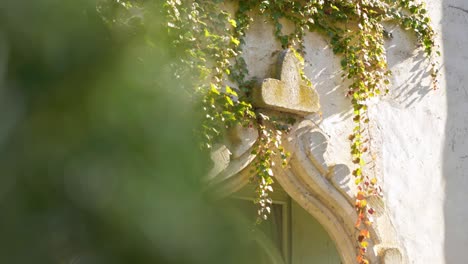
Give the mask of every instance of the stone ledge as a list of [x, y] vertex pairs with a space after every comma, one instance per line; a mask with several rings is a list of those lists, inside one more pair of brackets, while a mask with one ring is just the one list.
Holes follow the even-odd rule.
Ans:
[[[255, 106], [291, 113], [303, 116], [314, 113], [319, 111], [320, 107], [318, 93], [312, 88], [301, 84], [298, 89], [294, 90], [287, 86], [283, 81], [270, 78], [266, 78], [259, 87], [254, 88], [253, 95], [253, 102]], [[297, 94], [297, 96], [293, 95]]]

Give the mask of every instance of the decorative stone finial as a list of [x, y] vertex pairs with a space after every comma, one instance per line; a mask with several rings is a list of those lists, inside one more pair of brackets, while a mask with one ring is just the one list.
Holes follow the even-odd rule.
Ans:
[[318, 111], [320, 107], [318, 94], [314, 88], [306, 85], [303, 81], [300, 74], [301, 70], [301, 65], [299, 60], [291, 49], [287, 49], [280, 54], [277, 72], [279, 80], [278, 79], [268, 78], [263, 81], [260, 87], [256, 87], [253, 92], [254, 104], [259, 107], [262, 107], [274, 110], [292, 113], [299, 115], [307, 115]]

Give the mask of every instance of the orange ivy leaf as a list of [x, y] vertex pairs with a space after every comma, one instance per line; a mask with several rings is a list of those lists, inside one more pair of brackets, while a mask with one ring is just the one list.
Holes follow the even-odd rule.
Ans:
[[365, 229], [364, 229], [360, 231], [360, 235], [366, 238], [369, 238], [370, 237], [370, 233], [369, 230]]
[[355, 227], [358, 228], [360, 226], [362, 221], [361, 218], [358, 218], [356, 222]]
[[361, 200], [365, 199], [365, 197], [364, 192], [360, 191], [359, 191], [357, 195], [357, 200]]

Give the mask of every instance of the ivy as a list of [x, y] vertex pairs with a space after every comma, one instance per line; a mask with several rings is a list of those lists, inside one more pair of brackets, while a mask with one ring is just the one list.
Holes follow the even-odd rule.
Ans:
[[[377, 181], [377, 176], [368, 169], [370, 145], [368, 103], [371, 98], [389, 93], [391, 72], [388, 68], [384, 41], [392, 35], [383, 27], [387, 23], [395, 23], [415, 34], [419, 45], [431, 61], [433, 82], [436, 88], [438, 71], [434, 56], [439, 54], [434, 41], [435, 34], [430, 24], [430, 19], [424, 4], [410, 0], [358, 0], [354, 1], [334, 0], [328, 1], [318, 0], [304, 1], [282, 0], [253, 0], [239, 1], [237, 10], [233, 15], [223, 10], [224, 1], [186, 0], [165, 0], [165, 6], [168, 29], [173, 39], [173, 44], [185, 52], [179, 56], [181, 60], [173, 67], [176, 77], [189, 80], [187, 90], [194, 99], [199, 101], [203, 119], [202, 126], [199, 132], [203, 148], [210, 148], [213, 143], [221, 139], [225, 130], [236, 125], [255, 125], [259, 132], [259, 139], [253, 151], [256, 155], [255, 166], [255, 175], [252, 179], [257, 185], [257, 198], [259, 221], [267, 219], [272, 201], [269, 197], [274, 179], [274, 156], [279, 156], [284, 166], [288, 155], [281, 145], [282, 133], [288, 133], [272, 118], [260, 113], [249, 103], [253, 81], [248, 79], [247, 66], [242, 56], [245, 35], [253, 19], [252, 14], [256, 14], [270, 21], [274, 28], [274, 35], [283, 48], [295, 48], [297, 58], [302, 59], [305, 52], [304, 39], [306, 32], [317, 32], [327, 38], [335, 54], [341, 56], [341, 66], [344, 71], [343, 78], [351, 81], [346, 93], [352, 104], [354, 128], [350, 133], [351, 157], [355, 167], [352, 172], [357, 189], [355, 208], [358, 216], [356, 223], [359, 235], [356, 240], [358, 246], [357, 263], [368, 263], [366, 254], [374, 210], [368, 203], [369, 197], [382, 195], [382, 190]], [[283, 34], [283, 19], [295, 25], [291, 34]], [[310, 86], [310, 82], [302, 71], [301, 76]]]
[[[258, 112], [257, 118], [259, 137], [258, 143], [253, 149], [252, 154], [256, 155], [256, 159], [254, 163], [255, 175], [251, 180], [257, 183], [256, 193], [258, 194], [257, 199], [255, 199], [255, 203], [259, 205], [257, 221], [258, 225], [262, 220], [267, 220], [269, 213], [270, 215], [272, 201], [269, 195], [274, 190], [272, 188], [274, 173], [272, 168], [275, 167], [274, 156], [279, 155], [283, 168], [287, 165], [286, 161], [289, 155], [281, 145], [282, 133], [287, 130], [287, 126], [285, 127], [275, 120], [271, 120], [268, 116]], [[271, 124], [266, 124], [268, 122]]]

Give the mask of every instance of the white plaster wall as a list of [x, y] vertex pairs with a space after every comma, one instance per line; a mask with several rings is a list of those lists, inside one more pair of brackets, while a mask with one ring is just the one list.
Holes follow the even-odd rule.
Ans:
[[[445, 126], [447, 117], [446, 88], [442, 78], [442, 82], [438, 90], [432, 90], [427, 70], [428, 62], [423, 60], [423, 53], [413, 50], [414, 37], [396, 27], [389, 27], [395, 37], [387, 43], [389, 65], [394, 73], [392, 89], [389, 95], [382, 99], [380, 103], [371, 109], [371, 114], [373, 121], [373, 133], [377, 138], [375, 146], [378, 150], [379, 156], [378, 172], [385, 191], [386, 204], [398, 234], [408, 255], [410, 263], [445, 263], [444, 246], [444, 210], [443, 151], [445, 140]], [[430, 14], [437, 31], [440, 32], [441, 4], [434, 1], [429, 4]]]
[[468, 10], [468, 0], [444, 0], [442, 7], [442, 33], [444, 57], [445, 81], [447, 112], [447, 119], [445, 131], [443, 166], [443, 177], [445, 181], [444, 206], [444, 220], [445, 224], [444, 247], [446, 263], [467, 263], [466, 253], [468, 248], [468, 154]]
[[394, 39], [388, 43], [388, 59], [394, 74], [393, 88], [391, 94], [382, 100], [383, 102], [371, 110], [375, 121], [373, 129], [379, 138], [381, 151], [379, 169], [381, 173], [387, 205], [397, 231], [403, 242], [411, 263], [467, 263], [465, 251], [468, 247], [468, 208], [467, 203], [468, 173], [468, 148], [467, 144], [468, 130], [468, 53], [466, 49], [468, 45], [468, 13], [450, 6], [468, 9], [468, 1], [430, 1], [428, 6], [434, 26], [438, 32], [442, 53], [440, 87], [436, 92], [430, 89], [428, 77], [424, 70], [427, 65], [419, 60], [422, 55], [413, 53], [411, 47], [412, 39], [408, 34], [394, 29]]
[[[468, 263], [465, 256], [468, 245], [468, 50], [468, 12], [456, 8], [468, 9], [468, 0], [428, 0], [428, 8], [441, 44], [441, 73], [439, 89], [435, 91], [431, 89], [427, 70], [427, 62], [422, 59], [422, 54], [414, 50], [414, 37], [393, 25], [385, 26], [395, 37], [386, 43], [389, 64], [394, 74], [391, 93], [370, 107], [372, 141], [372, 149], [377, 158], [376, 171], [384, 189], [386, 205], [399, 237], [411, 263]], [[319, 91], [322, 108], [321, 118], [309, 117], [315, 120], [329, 139], [329, 146], [325, 157], [328, 163], [341, 163], [350, 165], [348, 136], [352, 128], [351, 109], [348, 99], [344, 97], [346, 86], [341, 78], [340, 59], [334, 56], [325, 38], [313, 33], [306, 36], [306, 73]], [[271, 77], [271, 70], [275, 63], [280, 46], [274, 40], [271, 26], [258, 18], [248, 33], [245, 56], [252, 77], [261, 78]]]

